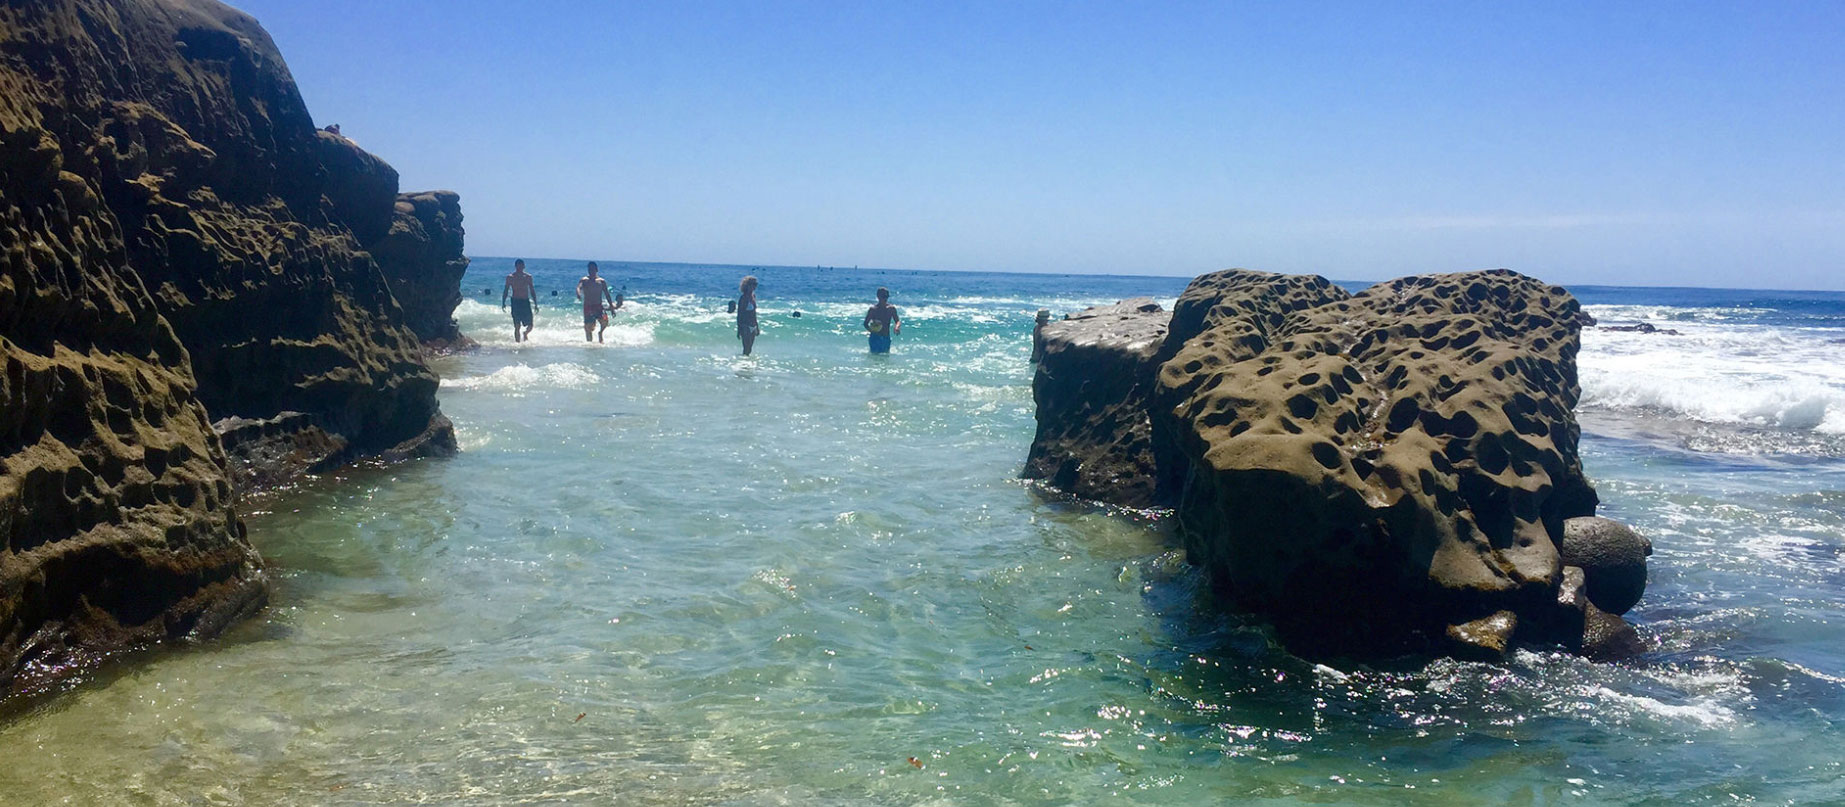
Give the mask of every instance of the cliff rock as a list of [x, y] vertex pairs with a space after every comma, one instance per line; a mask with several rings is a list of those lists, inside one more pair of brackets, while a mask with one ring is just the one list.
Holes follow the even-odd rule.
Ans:
[[459, 283], [470, 262], [463, 254], [464, 232], [458, 194], [451, 191], [398, 194], [394, 207], [394, 219], [386, 235], [370, 246], [404, 314], [406, 323], [423, 343], [438, 353], [471, 347], [474, 343], [460, 332], [452, 313], [462, 300]]
[[243, 538], [223, 444], [212, 423], [270, 422], [275, 441], [307, 428], [330, 462], [366, 455], [401, 456], [452, 448], [454, 438], [433, 397], [437, 385], [377, 263], [360, 245], [387, 236], [395, 216], [397, 173], [344, 138], [317, 132], [274, 44], [254, 19], [212, 0], [19, 0], [0, 5], [0, 346], [6, 368], [0, 390], [0, 687], [19, 691], [74, 671], [107, 654], [166, 639], [207, 636], [262, 603], [266, 589], [259, 558]]

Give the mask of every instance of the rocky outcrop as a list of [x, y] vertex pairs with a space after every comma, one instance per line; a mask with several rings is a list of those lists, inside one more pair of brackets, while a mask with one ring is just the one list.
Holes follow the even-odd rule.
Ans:
[[470, 262], [463, 254], [464, 234], [458, 194], [449, 191], [398, 194], [394, 209], [394, 219], [386, 235], [370, 246], [412, 331], [435, 353], [470, 348], [475, 344], [461, 333], [452, 314], [462, 300], [459, 283]]
[[293, 412], [339, 448], [339, 458], [402, 455], [453, 447], [453, 436], [434, 399], [437, 384], [377, 264], [360, 245], [387, 237], [395, 215], [397, 173], [344, 139], [316, 131], [275, 46], [252, 18], [212, 0], [23, 0], [0, 6], [0, 345], [5, 364], [0, 399], [0, 689], [27, 689], [114, 652], [166, 639], [208, 636], [264, 601], [263, 572], [235, 514], [224, 446], [210, 424], [278, 420]]
[[[1566, 569], [1558, 550], [1567, 520], [1593, 514], [1598, 500], [1581, 472], [1576, 421], [1579, 305], [1566, 291], [1505, 270], [1400, 279], [1352, 295], [1323, 279], [1234, 270], [1198, 278], [1176, 304], [1151, 390], [1146, 392], [1147, 440], [1127, 428], [1112, 436], [1098, 424], [1082, 445], [1144, 444], [1155, 500], [1175, 502], [1184, 547], [1239, 607], [1268, 616], [1287, 645], [1310, 654], [1368, 655], [1435, 651], [1466, 657], [1499, 657], [1517, 640], [1583, 647], [1585, 626], [1600, 619], [1581, 569]], [[1123, 495], [1090, 486], [1105, 501], [1140, 501], [1149, 480], [1122, 485]], [[1110, 401], [1092, 400], [1063, 410], [1110, 411]]]
[[1153, 300], [1142, 298], [1071, 314], [1061, 321], [1047, 323], [1038, 331], [1039, 367], [1032, 384], [1039, 425], [1022, 477], [1043, 480], [1074, 495], [1140, 508], [1155, 506], [1154, 469], [1147, 404], [1159, 349], [1164, 341], [1170, 316]]

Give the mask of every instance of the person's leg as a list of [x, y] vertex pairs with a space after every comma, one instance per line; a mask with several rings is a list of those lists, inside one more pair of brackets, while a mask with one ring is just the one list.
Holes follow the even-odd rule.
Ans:
[[751, 327], [744, 330], [742, 334], [743, 350], [743, 355], [747, 356], [751, 354], [756, 335], [755, 328]]

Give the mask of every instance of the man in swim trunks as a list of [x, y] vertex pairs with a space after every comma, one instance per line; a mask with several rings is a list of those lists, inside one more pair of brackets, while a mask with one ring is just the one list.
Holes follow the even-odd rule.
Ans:
[[901, 333], [901, 324], [898, 309], [889, 303], [889, 292], [887, 288], [881, 287], [876, 291], [877, 303], [869, 309], [864, 319], [863, 326], [869, 333], [869, 351], [877, 355], [890, 353], [891, 335]]
[[598, 265], [592, 261], [587, 264], [587, 275], [580, 280], [576, 289], [577, 298], [583, 303], [585, 338], [588, 342], [593, 335], [598, 343], [602, 342], [603, 332], [608, 326], [610, 312], [620, 307], [620, 302], [614, 299], [607, 282], [598, 276]]
[[534, 322], [535, 293], [533, 279], [525, 270], [525, 262], [520, 259], [515, 261], [513, 273], [506, 276], [503, 288], [502, 310], [505, 311], [510, 297], [515, 342], [521, 342], [528, 338]]

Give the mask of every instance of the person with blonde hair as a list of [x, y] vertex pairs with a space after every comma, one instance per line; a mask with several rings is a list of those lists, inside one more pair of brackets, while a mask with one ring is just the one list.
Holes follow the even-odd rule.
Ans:
[[743, 347], [743, 355], [750, 356], [755, 341], [760, 332], [755, 294], [759, 281], [754, 275], [742, 277], [739, 288], [739, 297], [736, 304], [737, 332]]

